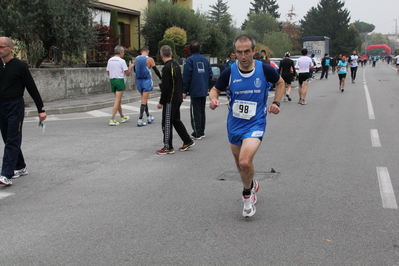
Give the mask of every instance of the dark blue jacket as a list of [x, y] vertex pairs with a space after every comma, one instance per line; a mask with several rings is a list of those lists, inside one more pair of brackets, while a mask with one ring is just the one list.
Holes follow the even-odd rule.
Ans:
[[193, 53], [190, 57], [186, 59], [183, 69], [183, 93], [188, 94], [193, 98], [203, 97], [207, 97], [209, 84], [213, 76], [212, 69], [208, 60], [203, 56], [198, 53]]

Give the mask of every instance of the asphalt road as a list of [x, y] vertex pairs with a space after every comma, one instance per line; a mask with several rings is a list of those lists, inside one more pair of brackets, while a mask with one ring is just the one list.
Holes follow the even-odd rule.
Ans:
[[[161, 113], [154, 108], [158, 99], [150, 99], [150, 110], [156, 119], [154, 124], [138, 128], [135, 123], [140, 103], [135, 102], [124, 105], [125, 114], [132, 115], [131, 121], [116, 127], [108, 126], [110, 108], [81, 113], [49, 116], [44, 133], [33, 117], [25, 118], [23, 149], [30, 175], [15, 180], [11, 187], [0, 186], [1, 247], [0, 265], [399, 265], [399, 221], [396, 197], [399, 191], [398, 136], [399, 91], [396, 71], [382, 62], [375, 67], [359, 68], [356, 83], [347, 82], [344, 93], [338, 92], [338, 75], [330, 75], [328, 80], [314, 80], [310, 83], [306, 106], [297, 105], [297, 91], [293, 89], [292, 102], [282, 103], [280, 115], [268, 115], [267, 134], [255, 158], [256, 177], [261, 186], [258, 196], [257, 212], [254, 217], [247, 219], [241, 216], [241, 183], [230, 152], [225, 131], [227, 108], [224, 104], [215, 111], [208, 109], [206, 137], [188, 151], [164, 156], [156, 155], [155, 150], [162, 148]], [[182, 118], [190, 132], [188, 100], [182, 106]], [[182, 144], [175, 134], [175, 149]]]

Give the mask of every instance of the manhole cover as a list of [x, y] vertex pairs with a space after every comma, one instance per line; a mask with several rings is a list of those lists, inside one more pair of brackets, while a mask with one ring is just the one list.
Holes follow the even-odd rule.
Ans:
[[[271, 172], [263, 171], [256, 171], [253, 178], [259, 181], [266, 180], [270, 180], [268, 179], [274, 180], [278, 178], [280, 174], [280, 172], [275, 172], [269, 171]], [[239, 171], [226, 171], [217, 178], [220, 181], [240, 181], [241, 183], [241, 178], [238, 172]]]

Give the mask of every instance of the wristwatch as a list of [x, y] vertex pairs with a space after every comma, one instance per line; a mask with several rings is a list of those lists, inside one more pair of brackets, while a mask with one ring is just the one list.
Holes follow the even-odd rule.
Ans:
[[278, 106], [279, 108], [280, 106], [280, 102], [278, 101], [273, 101], [272, 105], [273, 104], [274, 104]]

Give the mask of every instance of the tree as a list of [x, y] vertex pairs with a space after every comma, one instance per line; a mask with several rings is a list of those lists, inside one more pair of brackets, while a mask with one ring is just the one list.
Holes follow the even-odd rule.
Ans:
[[209, 41], [201, 45], [201, 53], [204, 53], [213, 55], [221, 58], [225, 58], [226, 51], [227, 35], [222, 32], [220, 28], [215, 25], [211, 23], [208, 23], [209, 37], [210, 37]]
[[287, 34], [290, 39], [292, 46], [292, 50], [295, 51], [300, 51], [302, 46], [300, 42], [301, 35], [302, 33], [299, 26], [298, 26], [296, 21], [294, 21], [295, 17], [297, 17], [297, 15], [294, 11], [294, 7], [292, 5], [291, 8], [287, 14], [285, 16], [287, 21], [282, 23], [282, 29], [281, 31]]
[[114, 36], [113, 31], [113, 27], [104, 25], [97, 24], [95, 27], [96, 29], [97, 35], [97, 39], [94, 49], [95, 47], [96, 55], [96, 61], [98, 62], [102, 62], [106, 61], [113, 52], [114, 48], [115, 47], [117, 42], [120, 38], [120, 34], [116, 37], [111, 37]]
[[347, 45], [345, 42], [346, 38], [349, 33], [349, 24], [350, 18], [348, 9], [344, 9], [344, 3], [339, 0], [320, 0], [320, 2], [317, 6], [311, 8], [300, 22], [303, 30], [303, 36], [326, 36], [330, 38], [331, 54], [338, 54], [347, 52]]
[[27, 47], [38, 40], [43, 42], [44, 53], [34, 64], [37, 68], [48, 54], [51, 47], [56, 46], [66, 61], [70, 61], [74, 58], [80, 58], [84, 55], [88, 48], [93, 46], [96, 38], [95, 30], [92, 24], [92, 13], [88, 11], [92, 6], [90, 0], [65, 0], [61, 1], [55, 0], [33, 0], [29, 1], [23, 0], [8, 0], [0, 9], [0, 24], [4, 34], [23, 43]]
[[254, 38], [258, 41], [263, 40], [264, 35], [271, 32], [278, 31], [279, 31], [279, 24], [276, 19], [269, 14], [265, 13], [255, 14], [257, 13], [253, 13], [249, 15], [246, 25], [245, 31], [250, 32], [252, 33]]
[[[205, 16], [195, 13], [188, 7], [178, 5], [174, 5], [169, 1], [159, 1], [155, 3], [149, 3], [146, 9], [144, 9], [143, 16], [144, 25], [141, 25], [141, 33], [145, 40], [147, 47], [148, 45], [152, 55], [156, 54], [158, 50], [158, 42], [163, 39], [163, 37], [165, 30], [173, 26], [179, 27], [185, 30], [187, 34], [187, 41], [198, 40], [202, 45], [209, 41], [208, 31], [209, 33], [208, 26]], [[182, 56], [184, 51], [176, 51], [177, 54]]]
[[187, 35], [185, 30], [181, 28], [174, 26], [175, 27], [171, 27], [166, 30], [164, 35], [164, 39], [168, 39], [173, 40], [176, 46], [182, 46], [187, 43]]
[[112, 9], [110, 13], [110, 26], [112, 29], [112, 33], [111, 38], [115, 38], [119, 36], [120, 34], [119, 35], [118, 18], [118, 14], [117, 10], [113, 9]]
[[[217, 38], [224, 38], [225, 41], [224, 46], [223, 56], [225, 56], [225, 52], [231, 47], [231, 44], [235, 36], [235, 30], [232, 24], [232, 16], [228, 12], [228, 7], [227, 3], [223, 2], [223, 0], [217, 0], [217, 3], [214, 5], [210, 5], [210, 10], [207, 16], [207, 21], [216, 26], [221, 32], [225, 36], [214, 36]], [[222, 51], [218, 52], [219, 55]], [[217, 29], [212, 29], [215, 31]]]
[[267, 13], [271, 15], [273, 17], [277, 19], [280, 18], [280, 14], [277, 11], [279, 7], [276, 0], [254, 0], [254, 2], [250, 2], [253, 8], [250, 8], [250, 13], [260, 14], [261, 13]]
[[374, 31], [375, 27], [373, 24], [365, 23], [367, 22], [362, 22], [358, 20], [357, 19], [354, 23], [354, 25], [361, 35], [363, 33], [368, 33]]
[[262, 43], [270, 48], [272, 52], [269, 56], [272, 57], [283, 57], [285, 53], [285, 52], [290, 51], [292, 47], [291, 42], [289, 37], [286, 33], [282, 32], [278, 32], [274, 31], [276, 32], [272, 32], [265, 34]]

